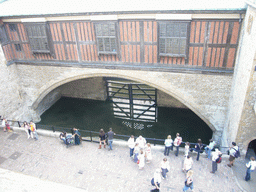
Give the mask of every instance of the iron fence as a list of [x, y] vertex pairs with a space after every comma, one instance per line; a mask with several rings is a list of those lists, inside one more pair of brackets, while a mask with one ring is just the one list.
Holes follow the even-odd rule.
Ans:
[[[83, 141], [87, 141], [99, 143], [99, 132], [92, 131], [88, 130], [79, 130], [81, 134]], [[68, 134], [72, 134], [72, 128], [64, 127], [60, 127], [51, 125], [47, 125], [37, 124], [36, 123], [37, 129], [47, 130], [55, 132], [57, 131], [60, 132], [67, 132]], [[145, 138], [147, 142], [153, 144], [154, 146], [157, 145], [164, 145], [164, 143], [165, 139], [149, 138]], [[21, 127], [23, 123], [19, 121], [13, 120], [7, 120], [10, 125], [11, 126], [16, 127], [14, 126]], [[131, 137], [127, 135], [116, 134], [115, 137], [115, 139], [126, 141]], [[226, 151], [228, 148], [229, 147], [225, 147], [215, 146], [221, 149], [222, 151]], [[182, 142], [180, 146], [180, 147], [184, 147], [186, 142]], [[191, 146], [196, 145], [196, 143], [190, 143]], [[208, 145], [204, 144], [203, 144], [204, 147]], [[135, 136], [135, 140], [137, 138], [139, 138]], [[4, 120], [2, 119], [0, 118], [0, 120]]]
[[[99, 143], [99, 132], [92, 131], [88, 130], [79, 130], [83, 139], [83, 141], [88, 141], [95, 142]], [[68, 133], [68, 134], [72, 134], [72, 128], [63, 127], [59, 127], [50, 125], [47, 125], [37, 124], [37, 129], [48, 130], [55, 132], [55, 131], [64, 132], [64, 131]], [[156, 145], [164, 145], [164, 143], [165, 139], [149, 138], [145, 138], [148, 143], [150, 143], [155, 146]], [[129, 137], [130, 139], [130, 134], [129, 136], [127, 135], [116, 134], [115, 137], [115, 139], [123, 140], [124, 141], [128, 141]], [[186, 142], [182, 142], [180, 146], [180, 147], [184, 147]], [[190, 143], [191, 146], [196, 145], [196, 143]], [[135, 136], [134, 139], [139, 138]], [[206, 146], [206, 144], [203, 144], [203, 146]]]

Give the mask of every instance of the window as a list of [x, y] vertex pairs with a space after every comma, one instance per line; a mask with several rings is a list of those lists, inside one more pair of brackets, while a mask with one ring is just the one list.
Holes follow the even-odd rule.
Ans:
[[50, 53], [49, 43], [48, 40], [46, 28], [46, 24], [44, 23], [40, 24], [41, 23], [37, 24], [26, 24], [26, 27], [30, 43], [32, 51], [32, 52], [37, 53]]
[[14, 31], [12, 32], [16, 31], [16, 25], [14, 24], [9, 24], [10, 31]]
[[109, 23], [105, 24], [101, 23], [97, 23], [95, 24], [97, 43], [98, 47], [98, 51], [99, 53], [108, 54], [115, 54], [117, 53], [116, 36], [116, 30], [115, 23]]
[[19, 44], [14, 44], [15, 46], [15, 50], [17, 51], [21, 51], [21, 45]]
[[6, 32], [3, 25], [2, 27], [1, 25], [0, 30], [0, 43], [2, 43], [3, 44], [8, 42], [8, 40]]
[[164, 22], [159, 24], [159, 52], [160, 56], [165, 56], [182, 57], [186, 57], [187, 37], [187, 33], [188, 23], [186, 22]]

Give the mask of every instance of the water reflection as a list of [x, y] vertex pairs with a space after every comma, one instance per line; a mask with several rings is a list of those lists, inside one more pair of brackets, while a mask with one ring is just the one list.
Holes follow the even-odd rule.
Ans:
[[68, 98], [63, 97], [42, 115], [40, 124], [47, 125], [52, 125], [60, 127], [76, 127], [82, 130], [87, 130], [98, 131], [102, 128], [107, 131], [111, 126], [115, 133], [123, 135], [136, 135], [134, 136], [142, 135], [145, 137], [161, 139], [165, 139], [169, 134], [174, 138], [178, 131], [181, 135], [184, 142], [188, 141], [192, 142], [196, 142], [198, 138], [202, 139], [203, 143], [207, 143], [212, 136], [212, 131], [198, 116], [191, 111], [186, 109], [169, 108], [163, 107], [158, 107], [158, 122], [138, 122], [115, 118], [112, 109], [112, 103], [108, 102], [91, 100]]

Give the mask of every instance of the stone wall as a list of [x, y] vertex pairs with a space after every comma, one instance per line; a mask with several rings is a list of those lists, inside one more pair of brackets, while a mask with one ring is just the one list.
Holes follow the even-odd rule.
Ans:
[[162, 91], [158, 90], [157, 93], [157, 105], [161, 107], [167, 107], [176, 108], [180, 108], [187, 109], [187, 106], [186, 106], [178, 100]]
[[223, 133], [222, 146], [230, 147], [233, 141], [237, 142], [243, 154], [246, 152], [248, 144], [251, 140], [256, 138], [255, 125], [255, 115], [253, 111], [254, 104], [256, 100], [255, 93], [255, 73], [256, 41], [256, 7], [248, 5], [247, 12], [244, 20], [244, 24], [242, 28], [240, 40], [239, 45], [239, 50], [237, 54], [236, 65], [234, 72], [229, 104], [228, 108], [227, 119], [225, 124]]
[[1, 45], [0, 48], [0, 69], [1, 67], [0, 74], [0, 83], [1, 87], [0, 96], [0, 114], [1, 116], [10, 120], [17, 120], [22, 119], [26, 120], [30, 119], [30, 109], [27, 107], [26, 100], [23, 99], [26, 97], [27, 92], [24, 92], [22, 88], [19, 83], [19, 79], [20, 79], [27, 74], [25, 72], [22, 74], [17, 73], [16, 66], [15, 64], [8, 66], [7, 67], [6, 62]]
[[[89, 99], [105, 101], [107, 97], [105, 82], [102, 77], [97, 77], [99, 78], [92, 78], [82, 79], [70, 82], [63, 85], [59, 87], [61, 91], [60, 95], [66, 97], [78, 98], [85, 99]], [[165, 107], [183, 108], [187, 108], [185, 105], [173, 97], [167, 94], [162, 91], [158, 90], [157, 93], [157, 102], [158, 106]]]
[[[34, 109], [34, 115], [33, 119], [40, 119], [40, 114], [43, 112], [41, 107], [45, 101], [45, 97], [54, 90], [61, 87], [60, 92], [68, 96], [68, 91], [75, 89], [76, 83], [82, 83], [90, 81], [94, 79], [99, 79], [103, 77], [115, 77], [124, 78], [139, 82], [144, 83], [156, 88], [164, 93], [165, 100], [168, 101], [168, 95], [181, 103], [196, 113], [201, 119], [205, 121], [214, 132], [214, 136], [218, 139], [220, 138], [222, 132], [225, 119], [231, 86], [232, 76], [226, 75], [189, 74], [181, 73], [160, 72], [127, 70], [119, 70], [99, 69], [76, 67], [47, 66], [27, 65], [17, 65], [16, 67], [18, 75], [26, 73], [27, 75], [19, 79], [20, 88], [25, 94], [26, 103], [28, 107]], [[99, 82], [91, 85], [93, 89]], [[64, 88], [67, 86], [72, 86], [74, 87]], [[91, 95], [95, 96], [93, 91]], [[103, 96], [103, 92], [99, 95]]]
[[99, 78], [91, 78], [76, 80], [61, 86], [61, 95], [67, 97], [80, 98], [85, 99], [102, 100], [102, 101], [106, 100], [107, 97], [105, 83], [102, 77], [97, 77]]
[[[243, 112], [241, 118], [241, 123], [240, 123], [237, 135], [237, 137], [236, 141], [239, 146], [243, 152], [244, 154], [247, 150], [248, 145], [252, 140], [256, 139], [256, 131], [255, 127], [256, 123], [256, 114], [254, 110], [254, 106], [256, 101], [256, 74], [255, 71], [250, 81], [250, 85], [248, 89], [247, 95], [245, 100]], [[254, 62], [256, 65], [256, 60]]]

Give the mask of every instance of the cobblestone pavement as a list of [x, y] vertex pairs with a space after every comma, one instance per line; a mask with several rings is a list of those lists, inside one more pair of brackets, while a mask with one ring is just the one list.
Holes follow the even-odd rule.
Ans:
[[[105, 149], [98, 149], [98, 143], [84, 142], [78, 146], [71, 146], [67, 149], [62, 141], [57, 138], [40, 136], [38, 141], [27, 139], [26, 132], [17, 132], [11, 133], [1, 132], [0, 137], [1, 141], [0, 146], [0, 168], [9, 170], [42, 179], [43, 180], [55, 182], [87, 191], [124, 192], [128, 192], [132, 191], [141, 192], [149, 191], [153, 188], [150, 183], [156, 168], [160, 168], [161, 161], [164, 157], [163, 152], [163, 148], [152, 148], [153, 159], [150, 164], [146, 164], [143, 170], [139, 170], [137, 164], [133, 162], [129, 155], [129, 148], [122, 145], [118, 145], [114, 140], [112, 152]], [[218, 170], [215, 174], [211, 174], [211, 161], [207, 160], [203, 154], [198, 162], [195, 160], [196, 154], [193, 154], [194, 166], [193, 164], [194, 176], [194, 183], [195, 191], [206, 192], [216, 191], [233, 192], [242, 191], [237, 184], [237, 182], [232, 170], [226, 166], [227, 162], [225, 157], [222, 163], [218, 165]], [[185, 174], [181, 171], [184, 158], [182, 151], [177, 158], [172, 151], [168, 158], [171, 167], [166, 180], [162, 180], [161, 187], [161, 191], [182, 191], [185, 179]]]

